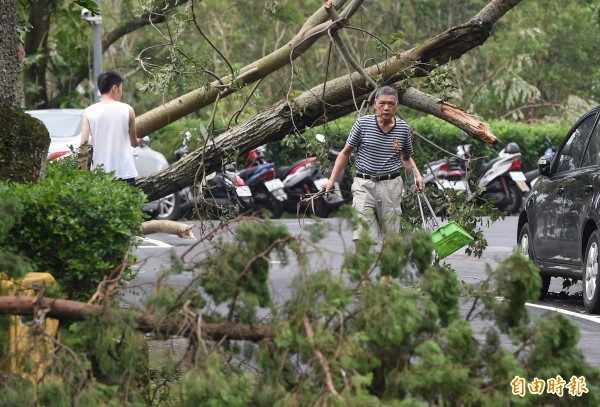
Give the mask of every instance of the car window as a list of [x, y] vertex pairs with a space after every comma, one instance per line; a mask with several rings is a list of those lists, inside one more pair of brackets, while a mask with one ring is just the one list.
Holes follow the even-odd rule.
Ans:
[[52, 139], [73, 137], [77, 136], [81, 133], [82, 121], [82, 115], [68, 114], [61, 113], [51, 114], [46, 113], [38, 115], [29, 113], [43, 122], [47, 128]]
[[600, 165], [600, 126], [596, 125], [593, 131], [584, 156], [582, 164], [583, 167], [596, 165]]
[[585, 119], [575, 128], [559, 153], [557, 172], [562, 172], [572, 170], [580, 166], [587, 141], [595, 121], [596, 115], [594, 114], [589, 116]]

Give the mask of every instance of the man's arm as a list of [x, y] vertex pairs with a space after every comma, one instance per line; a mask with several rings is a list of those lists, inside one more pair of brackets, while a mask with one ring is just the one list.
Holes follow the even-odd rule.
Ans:
[[328, 181], [325, 185], [325, 191], [328, 192], [332, 189], [336, 180], [340, 174], [343, 170], [354, 148], [348, 144], [346, 144], [336, 159], [333, 167], [332, 172]]
[[130, 142], [131, 146], [135, 148], [141, 144], [141, 139], [137, 138], [137, 136], [135, 124], [135, 113], [132, 107], [130, 107], [129, 112], [129, 134]]
[[89, 147], [90, 125], [88, 119], [84, 111], [83, 117], [82, 130], [79, 152], [81, 157], [79, 163], [80, 168], [84, 170], [88, 168], [88, 157]]
[[[414, 161], [411, 155], [403, 152], [402, 151], [401, 156], [402, 164], [407, 171], [416, 178], [418, 190], [424, 190], [425, 186], [421, 174]], [[414, 174], [413, 172], [414, 169]]]

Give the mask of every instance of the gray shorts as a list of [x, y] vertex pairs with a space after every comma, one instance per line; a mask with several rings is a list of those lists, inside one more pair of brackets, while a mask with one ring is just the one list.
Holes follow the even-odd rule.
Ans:
[[[401, 176], [390, 180], [376, 181], [355, 177], [352, 186], [353, 202], [353, 206], [358, 212], [368, 223], [371, 237], [376, 241], [381, 239], [384, 231], [390, 230], [399, 232], [401, 209], [401, 202], [403, 191], [403, 181]], [[362, 226], [358, 226], [354, 231], [353, 236], [353, 240], [358, 240], [363, 230]]]

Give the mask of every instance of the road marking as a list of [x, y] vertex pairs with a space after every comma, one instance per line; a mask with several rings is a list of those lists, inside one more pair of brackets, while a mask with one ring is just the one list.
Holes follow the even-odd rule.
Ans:
[[535, 304], [530, 303], [526, 303], [526, 305], [531, 307], [543, 309], [547, 310], [561, 313], [575, 317], [578, 317], [596, 323], [600, 323], [600, 316], [593, 316], [588, 314], [584, 314], [553, 307]]
[[147, 237], [142, 237], [143, 242], [151, 244], [152, 245], [141, 245], [137, 247], [140, 248], [158, 248], [156, 247], [168, 248], [173, 247], [173, 246], [161, 241], [153, 239], [151, 239]]

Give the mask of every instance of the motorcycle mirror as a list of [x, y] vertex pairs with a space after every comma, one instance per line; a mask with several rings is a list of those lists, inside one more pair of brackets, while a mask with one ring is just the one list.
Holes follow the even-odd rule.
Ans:
[[315, 135], [315, 137], [320, 143], [324, 143], [326, 139], [325, 136], [319, 133]]

